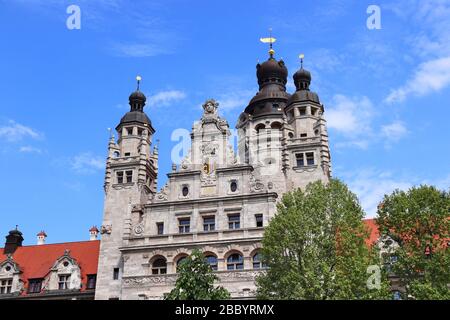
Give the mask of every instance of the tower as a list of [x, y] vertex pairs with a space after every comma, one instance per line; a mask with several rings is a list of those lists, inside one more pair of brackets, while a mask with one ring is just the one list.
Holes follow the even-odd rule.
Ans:
[[102, 237], [97, 279], [96, 299], [113, 299], [120, 298], [121, 292], [121, 286], [120, 279], [123, 272], [123, 258], [119, 248], [126, 244], [131, 233], [131, 226], [139, 222], [143, 217], [142, 207], [156, 192], [158, 166], [157, 168], [158, 155], [157, 148], [150, 150], [152, 137], [155, 132], [150, 120], [144, 112], [146, 97], [139, 89], [141, 77], [137, 77], [137, 90], [129, 96], [130, 111], [125, 114], [116, 128], [118, 136], [117, 143], [113, 134], [111, 134], [108, 146], [108, 154], [106, 165], [104, 188], [105, 193], [103, 223], [101, 230]]
[[287, 190], [297, 187], [304, 187], [310, 182], [320, 180], [324, 182], [328, 181], [331, 175], [331, 160], [326, 126], [326, 122], [323, 116], [324, 110], [324, 106], [321, 104], [317, 93], [310, 91], [311, 77], [311, 73], [303, 68], [303, 60], [304, 56], [300, 54], [301, 62], [301, 68], [294, 74], [293, 78], [296, 88], [296, 92], [290, 96], [287, 102], [285, 110], [286, 118], [286, 149], [284, 161], [284, 166], [287, 179]]
[[262, 182], [272, 191], [280, 193], [285, 192], [285, 177], [283, 169], [283, 159], [285, 139], [284, 135], [285, 117], [285, 107], [290, 96], [286, 91], [286, 87], [288, 71], [283, 60], [276, 60], [274, 56], [275, 52], [271, 44], [275, 42], [275, 38], [261, 38], [261, 42], [270, 43], [269, 56], [268, 60], [262, 63], [256, 65], [259, 90], [249, 103], [245, 110], [240, 116], [238, 120], [237, 126], [239, 138], [239, 155], [241, 161], [253, 166], [255, 170], [255, 175], [259, 176]]

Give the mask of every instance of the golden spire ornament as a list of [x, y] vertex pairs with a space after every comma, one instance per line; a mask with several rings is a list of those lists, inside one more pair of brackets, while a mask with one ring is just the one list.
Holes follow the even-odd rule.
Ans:
[[276, 40], [276, 38], [272, 37], [272, 28], [269, 28], [269, 37], [266, 37], [260, 38], [260, 41], [263, 43], [269, 43], [269, 54], [271, 58], [272, 58], [275, 52], [273, 49], [273, 44]]
[[142, 77], [138, 75], [136, 76], [137, 84], [137, 91], [139, 91], [140, 87], [140, 82], [142, 79]]

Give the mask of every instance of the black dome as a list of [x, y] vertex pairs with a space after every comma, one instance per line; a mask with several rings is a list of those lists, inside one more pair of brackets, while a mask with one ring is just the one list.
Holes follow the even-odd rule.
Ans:
[[293, 77], [296, 87], [299, 88], [299, 85], [302, 83], [307, 83], [309, 88], [309, 84], [311, 83], [311, 74], [309, 71], [302, 68], [296, 72]]
[[268, 59], [268, 60], [261, 64], [257, 63], [257, 73], [258, 83], [261, 89], [264, 84], [269, 83], [280, 83], [285, 85], [287, 81], [288, 71], [285, 65], [283, 60], [278, 61], [272, 57]]
[[143, 123], [151, 125], [151, 122], [149, 118], [144, 112], [138, 111], [129, 111], [131, 112], [127, 112], [121, 119], [120, 124], [135, 122]]
[[146, 99], [146, 97], [141, 91], [137, 90], [138, 91], [134, 91], [129, 97], [129, 100], [130, 104], [137, 102], [140, 102], [144, 104], [142, 105], [145, 105]]

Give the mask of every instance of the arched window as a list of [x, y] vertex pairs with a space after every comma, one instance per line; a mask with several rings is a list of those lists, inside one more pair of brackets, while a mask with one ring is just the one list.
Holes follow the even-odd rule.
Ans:
[[184, 261], [185, 263], [185, 261], [187, 258], [187, 256], [184, 256], [180, 258], [177, 260], [177, 273], [179, 269], [179, 268]]
[[256, 269], [260, 269], [268, 267], [262, 262], [262, 257], [260, 253], [258, 252], [255, 254], [254, 254], [252, 259], [253, 263], [253, 268]]
[[210, 254], [205, 257], [205, 258], [207, 262], [210, 266], [213, 271], [217, 271], [218, 269], [217, 257], [211, 254]]
[[227, 258], [227, 270], [242, 270], [243, 268], [243, 259], [242, 255], [236, 253], [231, 255]]
[[162, 257], [160, 257], [153, 262], [152, 267], [152, 274], [156, 275], [159, 274], [166, 274], [167, 272], [167, 266], [166, 259]]

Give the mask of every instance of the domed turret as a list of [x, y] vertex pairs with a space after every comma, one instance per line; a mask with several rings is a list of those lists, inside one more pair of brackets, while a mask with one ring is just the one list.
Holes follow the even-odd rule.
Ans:
[[296, 87], [296, 93], [292, 94], [288, 102], [288, 106], [289, 105], [295, 102], [308, 101], [312, 101], [318, 103], [320, 103], [318, 95], [314, 92], [311, 92], [309, 87], [310, 87], [312, 76], [311, 78], [311, 73], [307, 70], [303, 68], [303, 58], [301, 58], [301, 68], [295, 73], [293, 77], [294, 83]]
[[146, 101], [146, 96], [139, 89], [140, 82], [141, 78], [139, 75], [136, 79], [137, 79], [137, 90], [132, 93], [129, 97], [129, 103], [131, 108], [130, 111], [125, 114], [122, 118], [118, 127], [125, 124], [139, 122], [137, 123], [145, 124], [151, 126], [151, 122], [147, 115], [144, 112], [144, 108]]

